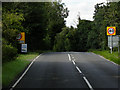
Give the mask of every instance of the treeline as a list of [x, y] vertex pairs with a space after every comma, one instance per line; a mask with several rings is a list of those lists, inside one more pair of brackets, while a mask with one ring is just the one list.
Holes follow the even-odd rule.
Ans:
[[99, 49], [104, 50], [108, 49], [107, 42], [106, 27], [109, 26], [115, 26], [117, 29], [117, 35], [120, 34], [120, 2], [103, 4], [99, 4], [95, 5], [94, 20], [92, 21], [86, 20], [82, 20], [79, 15], [77, 28], [72, 27], [66, 27], [64, 18], [67, 18], [69, 10], [64, 6], [66, 5], [62, 3], [58, 1], [59, 2], [6, 2], [2, 3], [2, 26], [3, 30], [2, 35], [2, 42], [3, 40], [2, 50], [3, 56], [2, 54], [3, 61], [12, 60], [14, 56], [16, 56], [18, 52], [18, 42], [16, 39], [17, 35], [21, 32], [25, 32], [26, 36], [26, 42], [28, 45], [28, 51], [50, 50], [59, 51], [86, 51], [90, 49]]
[[77, 28], [70, 27], [72, 28], [66, 27], [62, 29], [62, 33], [61, 31], [59, 34], [57, 34], [55, 42], [54, 49], [56, 51], [87, 51], [88, 48], [90, 43], [92, 42], [88, 41], [88, 39], [89, 31], [92, 30], [93, 23], [91, 21], [85, 20], [81, 20], [79, 17], [79, 25], [78, 23]]
[[12, 60], [14, 56], [16, 56], [18, 52], [18, 47], [19, 45], [17, 40], [16, 39], [17, 35], [21, 32], [25, 32], [26, 36], [26, 40], [25, 40], [28, 45], [28, 51], [51, 50], [52, 50], [53, 47], [56, 34], [61, 32], [63, 27], [65, 27], [65, 22], [64, 18], [67, 18], [68, 14], [68, 10], [63, 3], [59, 2], [3, 2], [2, 5], [2, 26], [3, 30], [2, 35], [2, 43], [3, 41], [2, 50], [2, 56], [3, 62], [8, 60]]
[[120, 35], [120, 2], [112, 2], [108, 3], [102, 3], [95, 5], [95, 9], [93, 18], [95, 19], [92, 21], [85, 20], [81, 20], [79, 16], [78, 20], [79, 24], [78, 22], [77, 28], [70, 27], [70, 28], [67, 27], [63, 28], [62, 32], [61, 32], [58, 34], [57, 34], [54, 46], [54, 50], [57, 51], [86, 51], [90, 49], [95, 49], [104, 50], [108, 49], [107, 34], [106, 36], [107, 31], [106, 30], [107, 26], [115, 26], [117, 29], [117, 35]]

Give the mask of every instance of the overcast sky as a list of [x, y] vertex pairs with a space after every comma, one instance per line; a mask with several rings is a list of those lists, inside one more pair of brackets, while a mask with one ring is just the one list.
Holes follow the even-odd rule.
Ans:
[[106, 0], [62, 0], [63, 4], [64, 2], [67, 8], [68, 6], [69, 14], [68, 18], [64, 19], [66, 20], [66, 24], [67, 26], [71, 26], [71, 25], [75, 27], [77, 25], [75, 25], [77, 22], [77, 16], [80, 15], [81, 19], [92, 20], [93, 20], [93, 15], [95, 8], [94, 10], [94, 6], [98, 3], [106, 2]]

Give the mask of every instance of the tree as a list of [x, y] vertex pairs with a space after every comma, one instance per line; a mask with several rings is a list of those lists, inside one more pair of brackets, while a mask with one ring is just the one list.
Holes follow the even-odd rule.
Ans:
[[[6, 3], [8, 4], [4, 3], [3, 4], [2, 19], [3, 20], [2, 23], [3, 32], [2, 33], [3, 38], [4, 38], [15, 47], [17, 47], [17, 43], [16, 39], [17, 35], [20, 31], [21, 30], [23, 29], [22, 22], [23, 20], [24, 22], [24, 18], [22, 13], [17, 12], [16, 13], [17, 9], [11, 8], [12, 9], [7, 9], [9, 5], [10, 6], [13, 5], [13, 6], [17, 4], [15, 3]], [[6, 6], [7, 4], [8, 6]]]
[[88, 34], [92, 29], [92, 23], [91, 25], [92, 22], [88, 20], [80, 20], [79, 18], [79, 22], [77, 26], [77, 33], [76, 34], [78, 35], [76, 35], [78, 39], [77, 43], [79, 43], [77, 45], [79, 46], [76, 46], [80, 48], [77, 50], [82, 51], [86, 51], [88, 48], [88, 44], [87, 46], [88, 42], [87, 44], [88, 40], [87, 42], [88, 38]]
[[68, 14], [68, 9], [66, 8], [65, 7], [64, 3], [62, 3], [59, 1], [57, 2], [50, 3], [47, 5], [47, 9], [46, 9], [48, 13], [48, 17], [47, 24], [48, 25], [47, 28], [47, 33], [49, 36], [51, 42], [50, 46], [52, 50], [53, 47], [56, 34], [61, 32], [63, 27], [65, 27], [65, 22], [64, 18], [67, 18]]
[[98, 44], [96, 45], [100, 46], [98, 47], [104, 50], [105, 49], [107, 49], [107, 39], [106, 30], [107, 26], [113, 26], [117, 27], [117, 35], [118, 35], [120, 31], [119, 30], [120, 21], [119, 20], [119, 9], [120, 9], [118, 4], [120, 3], [118, 2], [119, 3], [115, 2], [109, 2], [111, 3], [107, 3], [107, 5], [104, 5], [104, 4], [100, 6], [100, 4], [97, 4], [95, 7], [94, 19], [94, 23], [97, 35], [98, 35], [98, 38], [97, 38], [99, 42], [97, 42]]

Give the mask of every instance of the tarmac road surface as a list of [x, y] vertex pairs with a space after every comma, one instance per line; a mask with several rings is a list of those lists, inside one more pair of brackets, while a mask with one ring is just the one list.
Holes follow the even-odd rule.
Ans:
[[119, 86], [120, 74], [118, 73], [119, 71], [119, 65], [117, 65], [111, 62], [106, 60], [98, 55], [88, 52], [51, 52], [49, 53], [44, 53], [42, 54], [38, 57], [36, 59], [29, 68], [23, 76], [13, 85], [13, 89], [21, 88], [78, 88], [91, 90], [95, 90], [98, 88], [104, 89], [108, 89], [112, 88], [114, 90], [118, 90]]

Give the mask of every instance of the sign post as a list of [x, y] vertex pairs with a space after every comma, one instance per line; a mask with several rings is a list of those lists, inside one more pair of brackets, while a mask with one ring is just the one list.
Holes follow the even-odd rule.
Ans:
[[119, 44], [118, 49], [118, 56], [120, 60], [120, 34], [119, 36], [119, 41], [118, 46]]
[[112, 34], [111, 36], [111, 53], [112, 55], [113, 43]]
[[21, 52], [26, 53], [27, 51], [27, 44], [21, 44]]
[[19, 52], [20, 50], [23, 54], [23, 52], [26, 53], [27, 51], [27, 44], [25, 44], [25, 32], [22, 32], [18, 34], [17, 39], [19, 43], [21, 48], [18, 49], [20, 49]]
[[25, 44], [25, 32], [20, 32], [22, 33], [18, 34], [17, 39], [19, 42], [19, 44]]
[[112, 55], [113, 43], [113, 37], [111, 36], [116, 35], [116, 27], [107, 27], [107, 35], [111, 37], [110, 41], [110, 45], [111, 53]]

